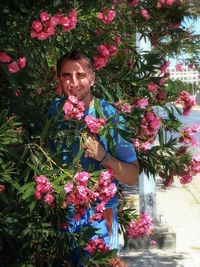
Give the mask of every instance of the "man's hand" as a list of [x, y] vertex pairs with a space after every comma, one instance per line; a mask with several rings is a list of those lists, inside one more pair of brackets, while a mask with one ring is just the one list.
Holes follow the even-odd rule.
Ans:
[[100, 142], [97, 139], [95, 135], [91, 135], [85, 139], [84, 147], [85, 153], [85, 157], [89, 157], [94, 159], [100, 162], [105, 157], [106, 153], [105, 149], [104, 148]]

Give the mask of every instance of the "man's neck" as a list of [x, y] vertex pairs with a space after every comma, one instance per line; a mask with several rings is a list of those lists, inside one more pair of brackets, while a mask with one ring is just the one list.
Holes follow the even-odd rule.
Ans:
[[94, 104], [94, 98], [92, 94], [90, 93], [87, 97], [84, 102], [85, 104], [85, 108], [87, 109], [93, 106]]

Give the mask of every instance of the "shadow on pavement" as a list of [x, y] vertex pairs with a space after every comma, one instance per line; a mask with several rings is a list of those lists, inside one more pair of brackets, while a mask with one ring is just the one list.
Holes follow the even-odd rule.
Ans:
[[145, 251], [143, 252], [139, 252], [133, 253], [130, 255], [124, 255], [120, 257], [121, 259], [127, 263], [129, 267], [178, 267], [185, 266], [181, 264], [181, 261], [190, 256], [186, 253], [182, 253], [180, 254], [176, 252], [177, 253], [171, 253], [167, 252], [165, 253], [157, 251], [158, 252], [150, 251]]

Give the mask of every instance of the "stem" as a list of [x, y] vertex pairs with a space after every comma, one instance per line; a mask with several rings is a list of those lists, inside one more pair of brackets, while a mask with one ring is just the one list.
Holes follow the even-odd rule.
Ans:
[[70, 175], [70, 173], [66, 172], [67, 171], [62, 168], [63, 167], [58, 166], [58, 164], [53, 160], [52, 159], [52, 158], [48, 156], [48, 155], [42, 148], [42, 147], [35, 143], [30, 143], [29, 145], [34, 147], [34, 146], [38, 148], [46, 158], [49, 162], [51, 166], [52, 169], [53, 165], [58, 167], [59, 169], [60, 170], [68, 175]]

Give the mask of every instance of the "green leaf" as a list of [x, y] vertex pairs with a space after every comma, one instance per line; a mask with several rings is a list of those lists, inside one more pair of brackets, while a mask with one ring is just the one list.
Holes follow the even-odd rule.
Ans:
[[81, 158], [84, 153], [84, 151], [82, 150], [80, 150], [73, 159], [72, 165], [73, 164], [74, 165], [79, 162]]

